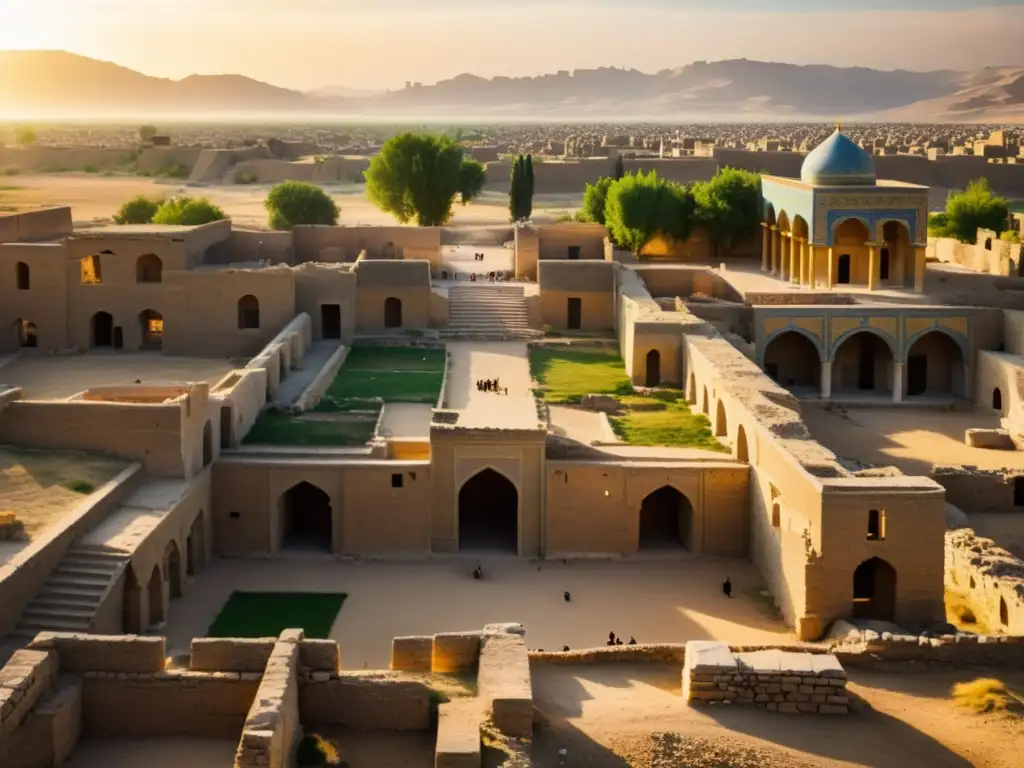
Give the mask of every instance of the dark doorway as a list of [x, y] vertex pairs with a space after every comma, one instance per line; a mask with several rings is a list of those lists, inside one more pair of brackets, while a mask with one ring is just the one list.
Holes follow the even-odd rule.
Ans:
[[853, 575], [853, 609], [852, 614], [854, 618], [887, 621], [895, 621], [896, 589], [896, 570], [885, 561], [879, 558], [872, 558], [859, 565]]
[[907, 390], [906, 394], [909, 396], [922, 394], [926, 391], [927, 387], [928, 376], [927, 357], [923, 355], [909, 355], [907, 363]]
[[342, 339], [341, 311], [340, 304], [322, 304], [321, 309], [322, 339]]
[[885, 280], [889, 279], [890, 269], [890, 253], [888, 248], [881, 248], [880, 253], [879, 278]]
[[111, 347], [113, 344], [113, 321], [112, 317], [108, 312], [96, 312], [92, 318], [91, 325], [92, 347]]
[[282, 507], [283, 521], [283, 531], [282, 546], [287, 547], [332, 551], [332, 510], [329, 496], [321, 489], [307, 482], [300, 482], [284, 494]]
[[402, 303], [400, 299], [393, 297], [388, 297], [384, 303], [384, 324], [385, 328], [402, 328]]
[[642, 502], [640, 511], [638, 549], [642, 551], [684, 549], [690, 549], [693, 512], [692, 506], [686, 496], [672, 486], [664, 486], [650, 493]]
[[119, 326], [113, 328], [113, 348], [116, 350], [122, 350], [124, 345], [123, 336], [123, 329]]
[[1002, 409], [1002, 397], [1000, 388], [994, 388], [992, 395], [992, 408], [1001, 411]]
[[173, 599], [180, 598], [183, 593], [182, 587], [181, 560], [180, 552], [176, 543], [172, 540], [168, 545], [166, 551], [166, 564], [165, 568], [169, 584], [170, 597]]
[[220, 410], [220, 444], [222, 449], [226, 449], [231, 447], [232, 443], [233, 412], [232, 406], [222, 406]]
[[650, 387], [656, 387], [660, 385], [660, 354], [658, 350], [650, 350], [646, 356], [645, 386]]
[[1014, 477], [1014, 507], [1024, 507], [1024, 476]]
[[858, 362], [858, 389], [861, 390], [871, 391], [875, 389], [875, 345], [872, 343], [865, 343], [860, 346]]
[[581, 253], [581, 247], [577, 245], [568, 246], [568, 260], [579, 260]]
[[843, 254], [839, 256], [838, 262], [837, 277], [836, 283], [840, 284], [850, 284], [850, 266], [851, 258], [849, 254]]
[[570, 330], [579, 330], [581, 327], [582, 311], [582, 300], [579, 298], [567, 298], [567, 328]]
[[23, 319], [19, 319], [16, 324], [17, 328], [19, 346], [23, 348], [38, 348], [38, 343], [37, 330], [35, 324]]
[[518, 493], [512, 482], [496, 471], [488, 468], [481, 471], [465, 483], [460, 490], [458, 502], [459, 528], [459, 551], [479, 550], [518, 553]]
[[142, 343], [142, 349], [147, 350], [158, 350], [162, 349], [162, 342], [164, 327], [164, 323], [161, 315], [153, 310], [147, 309], [140, 313], [139, 318], [140, 328]]
[[203, 441], [202, 445], [203, 457], [203, 466], [207, 467], [213, 462], [213, 445], [212, 424], [208, 419], [204, 425], [203, 434]]

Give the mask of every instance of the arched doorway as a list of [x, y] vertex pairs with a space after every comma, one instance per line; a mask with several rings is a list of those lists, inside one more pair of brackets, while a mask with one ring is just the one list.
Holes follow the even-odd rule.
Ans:
[[728, 432], [727, 415], [723, 400], [718, 400], [716, 410], [714, 432], [715, 436], [720, 437], [727, 436]]
[[18, 339], [18, 346], [22, 348], [37, 348], [38, 344], [37, 330], [35, 324], [24, 319], [20, 319], [15, 322]]
[[646, 354], [645, 386], [650, 387], [656, 387], [660, 385], [660, 351], [652, 349]]
[[96, 312], [92, 317], [90, 330], [91, 336], [91, 347], [96, 348], [110, 348], [113, 344], [113, 319], [111, 314], [104, 311]]
[[518, 553], [518, 492], [514, 484], [506, 477], [493, 469], [488, 468], [481, 471], [465, 482], [459, 492], [458, 505], [459, 551], [494, 551]]
[[168, 544], [165, 551], [165, 567], [169, 584], [169, 591], [171, 599], [179, 598], [183, 595], [182, 587], [181, 556], [180, 551], [175, 541], [171, 540]]
[[1002, 396], [1001, 391], [998, 387], [993, 389], [992, 396], [992, 408], [998, 411], [1002, 412]]
[[212, 463], [214, 455], [212, 428], [211, 420], [207, 420], [204, 426], [203, 433], [203, 467], [207, 467]]
[[162, 315], [154, 310], [149, 309], [142, 311], [139, 315], [139, 320], [142, 343], [142, 348], [148, 350], [158, 350], [162, 349], [162, 342], [164, 327]]
[[191, 525], [186, 541], [186, 552], [187, 574], [191, 576], [201, 571], [205, 564], [206, 557], [205, 534], [205, 511], [201, 509]]
[[771, 339], [765, 349], [764, 356], [764, 369], [768, 376], [781, 385], [795, 391], [802, 391], [808, 394], [818, 394], [820, 390], [820, 378], [821, 366], [820, 355], [814, 343], [805, 335], [796, 331], [786, 331]]
[[686, 395], [686, 399], [689, 405], [696, 405], [697, 401], [697, 388], [695, 376], [691, 371], [688, 381]]
[[999, 616], [1000, 624], [1004, 627], [1009, 625], [1008, 607], [1004, 598], [1000, 596], [999, 611]]
[[858, 566], [853, 575], [853, 609], [852, 614], [854, 618], [895, 621], [896, 591], [896, 583], [897, 575], [895, 569], [885, 561], [879, 558], [871, 558]]
[[738, 461], [749, 462], [749, 453], [747, 439], [744, 427], [740, 425], [737, 431], [737, 435], [735, 447], [735, 453]]
[[312, 549], [326, 551], [332, 551], [332, 510], [330, 498], [327, 493], [311, 483], [303, 481], [294, 486], [283, 495], [282, 502], [282, 523], [283, 527], [282, 546], [289, 548]]
[[154, 254], [146, 254], [139, 257], [136, 264], [136, 273], [137, 283], [162, 283], [162, 260]]
[[930, 331], [916, 340], [908, 351], [906, 366], [906, 396], [946, 396], [965, 397], [965, 369], [963, 355], [958, 344], [945, 333], [938, 331]]
[[164, 595], [163, 580], [159, 564], [155, 564], [151, 574], [148, 585], [148, 598], [149, 606], [148, 625], [151, 627], [164, 621], [166, 616], [166, 611]]
[[142, 634], [147, 627], [141, 612], [141, 588], [133, 567], [129, 564], [126, 569], [124, 585], [122, 618], [123, 632], [130, 634]]
[[890, 251], [888, 247], [884, 247], [880, 249], [879, 260], [879, 280], [888, 280], [890, 276]]
[[639, 519], [638, 551], [690, 549], [692, 535], [693, 507], [685, 495], [673, 487], [666, 485], [647, 495], [641, 503]]
[[709, 399], [707, 387], [705, 386], [703, 389], [703, 394], [701, 410], [706, 415], [710, 415]]
[[384, 324], [385, 328], [402, 328], [402, 303], [400, 299], [393, 297], [388, 297], [384, 303]]
[[851, 256], [848, 254], [841, 254], [838, 258], [837, 265], [836, 284], [849, 284], [851, 281]]
[[892, 391], [893, 356], [890, 346], [880, 337], [870, 331], [858, 331], [844, 340], [834, 352], [833, 375], [833, 392], [840, 392], [864, 394], [886, 394]]

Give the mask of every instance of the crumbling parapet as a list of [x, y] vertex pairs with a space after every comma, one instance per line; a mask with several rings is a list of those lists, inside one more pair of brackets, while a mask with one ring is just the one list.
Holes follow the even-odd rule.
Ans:
[[992, 630], [1015, 636], [1024, 636], [1024, 561], [997, 545], [993, 540], [977, 536], [973, 529], [965, 528], [945, 533], [945, 578], [947, 590], [964, 596], [977, 621]]

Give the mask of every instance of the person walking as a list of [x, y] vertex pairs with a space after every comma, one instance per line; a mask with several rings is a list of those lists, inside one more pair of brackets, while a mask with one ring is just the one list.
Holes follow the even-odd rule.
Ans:
[[732, 589], [731, 579], [727, 576], [722, 585], [723, 594], [729, 598], [733, 598]]

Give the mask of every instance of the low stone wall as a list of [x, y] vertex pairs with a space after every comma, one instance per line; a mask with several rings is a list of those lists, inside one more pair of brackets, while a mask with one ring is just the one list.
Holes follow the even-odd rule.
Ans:
[[292, 752], [301, 732], [298, 701], [300, 648], [303, 637], [303, 630], [285, 630], [280, 636], [271, 653], [253, 703], [245, 722], [235, 759], [235, 768], [286, 768], [292, 764]]
[[97, 671], [115, 673], [155, 673], [163, 670], [165, 665], [165, 638], [152, 636], [116, 635], [111, 636], [50, 632], [42, 632], [26, 647], [36, 650], [56, 652], [60, 660], [60, 672], [65, 673], [76, 673]]
[[433, 648], [433, 636], [409, 636], [394, 638], [392, 643], [391, 670], [421, 673], [427, 673], [431, 671]]
[[528, 738], [532, 735], [533, 719], [532, 682], [528, 655], [522, 626], [514, 624], [498, 624], [485, 627], [481, 644], [477, 683], [479, 696], [495, 727], [508, 737]]
[[990, 539], [977, 536], [971, 528], [946, 532], [945, 545], [945, 577], [947, 590], [963, 596], [979, 622], [992, 629], [1016, 636], [1024, 636], [1024, 561], [997, 545]]
[[685, 660], [686, 644], [639, 644], [635, 645], [612, 646], [563, 652], [531, 651], [529, 655], [530, 660], [536, 660], [554, 664], [580, 664], [631, 663], [677, 663], [682, 664]]
[[465, 632], [463, 633], [443, 633], [435, 635], [432, 642], [431, 671], [438, 673], [456, 674], [471, 671], [476, 668], [481, 654], [481, 632]]
[[348, 356], [351, 347], [342, 345], [335, 351], [320, 370], [291, 407], [290, 410], [301, 413], [311, 410], [320, 402], [323, 396], [334, 380]]
[[300, 722], [311, 727], [336, 725], [359, 730], [404, 731], [421, 731], [430, 728], [436, 696], [420, 678], [400, 672], [341, 672], [323, 681], [312, 680], [301, 685], [299, 696]]
[[212, 638], [194, 638], [192, 642], [189, 668], [193, 671], [228, 672], [263, 672], [277, 642], [275, 638], [234, 639]]
[[687, 643], [686, 660], [683, 672], [683, 696], [688, 703], [723, 703], [756, 705], [772, 711], [795, 713], [847, 714], [849, 701], [846, 692], [846, 674], [837, 658], [830, 654], [795, 653], [771, 650], [735, 653], [725, 644], [712, 641], [692, 641]]

